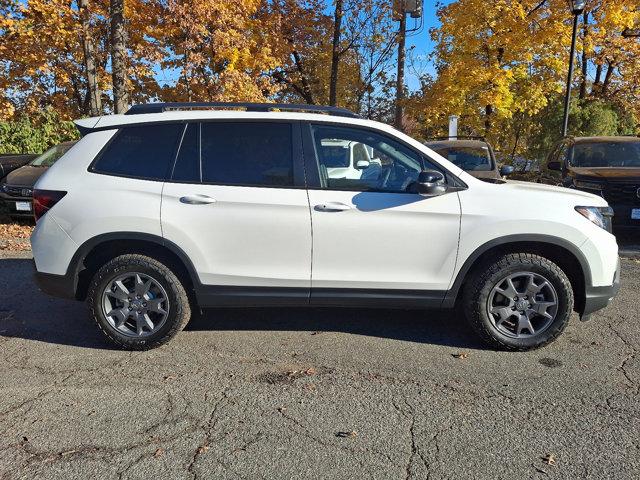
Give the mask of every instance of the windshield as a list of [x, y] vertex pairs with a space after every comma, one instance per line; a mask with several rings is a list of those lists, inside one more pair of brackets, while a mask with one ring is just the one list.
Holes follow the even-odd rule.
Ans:
[[456, 165], [466, 171], [490, 171], [493, 169], [488, 147], [447, 147], [445, 148], [439, 148], [435, 149], [436, 152]]
[[631, 141], [621, 142], [603, 142], [583, 143], [574, 145], [572, 158], [570, 162], [572, 166], [581, 167], [640, 167], [640, 140], [636, 142]]
[[53, 147], [31, 161], [30, 165], [34, 166], [49, 167], [55, 163], [58, 159], [62, 157], [67, 150], [69, 150], [72, 144], [65, 144], [63, 145], [58, 145]]

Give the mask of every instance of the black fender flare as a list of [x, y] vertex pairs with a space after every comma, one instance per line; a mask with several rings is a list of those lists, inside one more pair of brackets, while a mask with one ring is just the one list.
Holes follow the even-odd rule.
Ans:
[[496, 238], [487, 242], [479, 247], [465, 260], [457, 274], [452, 286], [446, 293], [442, 306], [446, 308], [450, 308], [454, 306], [458, 297], [459, 291], [473, 265], [481, 256], [495, 247], [502, 246], [513, 243], [520, 243], [524, 242], [533, 243], [544, 244], [563, 248], [571, 253], [578, 262], [581, 267], [585, 285], [585, 289], [592, 285], [591, 271], [587, 259], [577, 246], [563, 238], [550, 235], [540, 234], [514, 234]]

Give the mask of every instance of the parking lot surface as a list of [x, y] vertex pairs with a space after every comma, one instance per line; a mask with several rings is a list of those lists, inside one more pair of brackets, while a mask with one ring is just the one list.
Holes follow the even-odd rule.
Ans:
[[85, 304], [49, 298], [34, 287], [29, 252], [17, 252], [0, 257], [0, 478], [172, 478], [258, 478], [279, 479], [302, 478], [431, 478], [640, 478], [640, 390], [638, 298], [640, 291], [640, 262], [623, 260], [622, 291], [612, 305], [585, 324], [574, 317], [565, 334], [549, 347], [524, 354], [485, 350], [460, 317], [446, 312], [322, 309], [245, 309], [212, 311], [194, 321], [171, 342], [158, 350], [132, 353], [111, 349], [87, 318]]

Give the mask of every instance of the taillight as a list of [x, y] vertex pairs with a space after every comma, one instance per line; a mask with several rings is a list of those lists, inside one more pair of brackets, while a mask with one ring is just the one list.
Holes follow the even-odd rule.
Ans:
[[38, 220], [49, 210], [65, 196], [67, 192], [63, 191], [45, 190], [39, 190], [37, 189], [33, 191], [33, 209], [35, 220]]

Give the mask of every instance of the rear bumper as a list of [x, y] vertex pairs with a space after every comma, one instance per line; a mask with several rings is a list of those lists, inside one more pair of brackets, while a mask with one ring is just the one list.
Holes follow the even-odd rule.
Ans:
[[61, 275], [38, 272], [36, 268], [35, 262], [33, 262], [34, 278], [39, 289], [45, 293], [57, 297], [71, 299], [75, 299], [76, 284], [76, 280], [75, 276], [69, 275]]
[[620, 288], [620, 272], [621, 268], [619, 258], [612, 285], [608, 286], [598, 286], [600, 287], [587, 286], [585, 290], [585, 301], [584, 310], [581, 314], [581, 320], [585, 321], [589, 320], [591, 314], [608, 306], [609, 304], [617, 294]]

